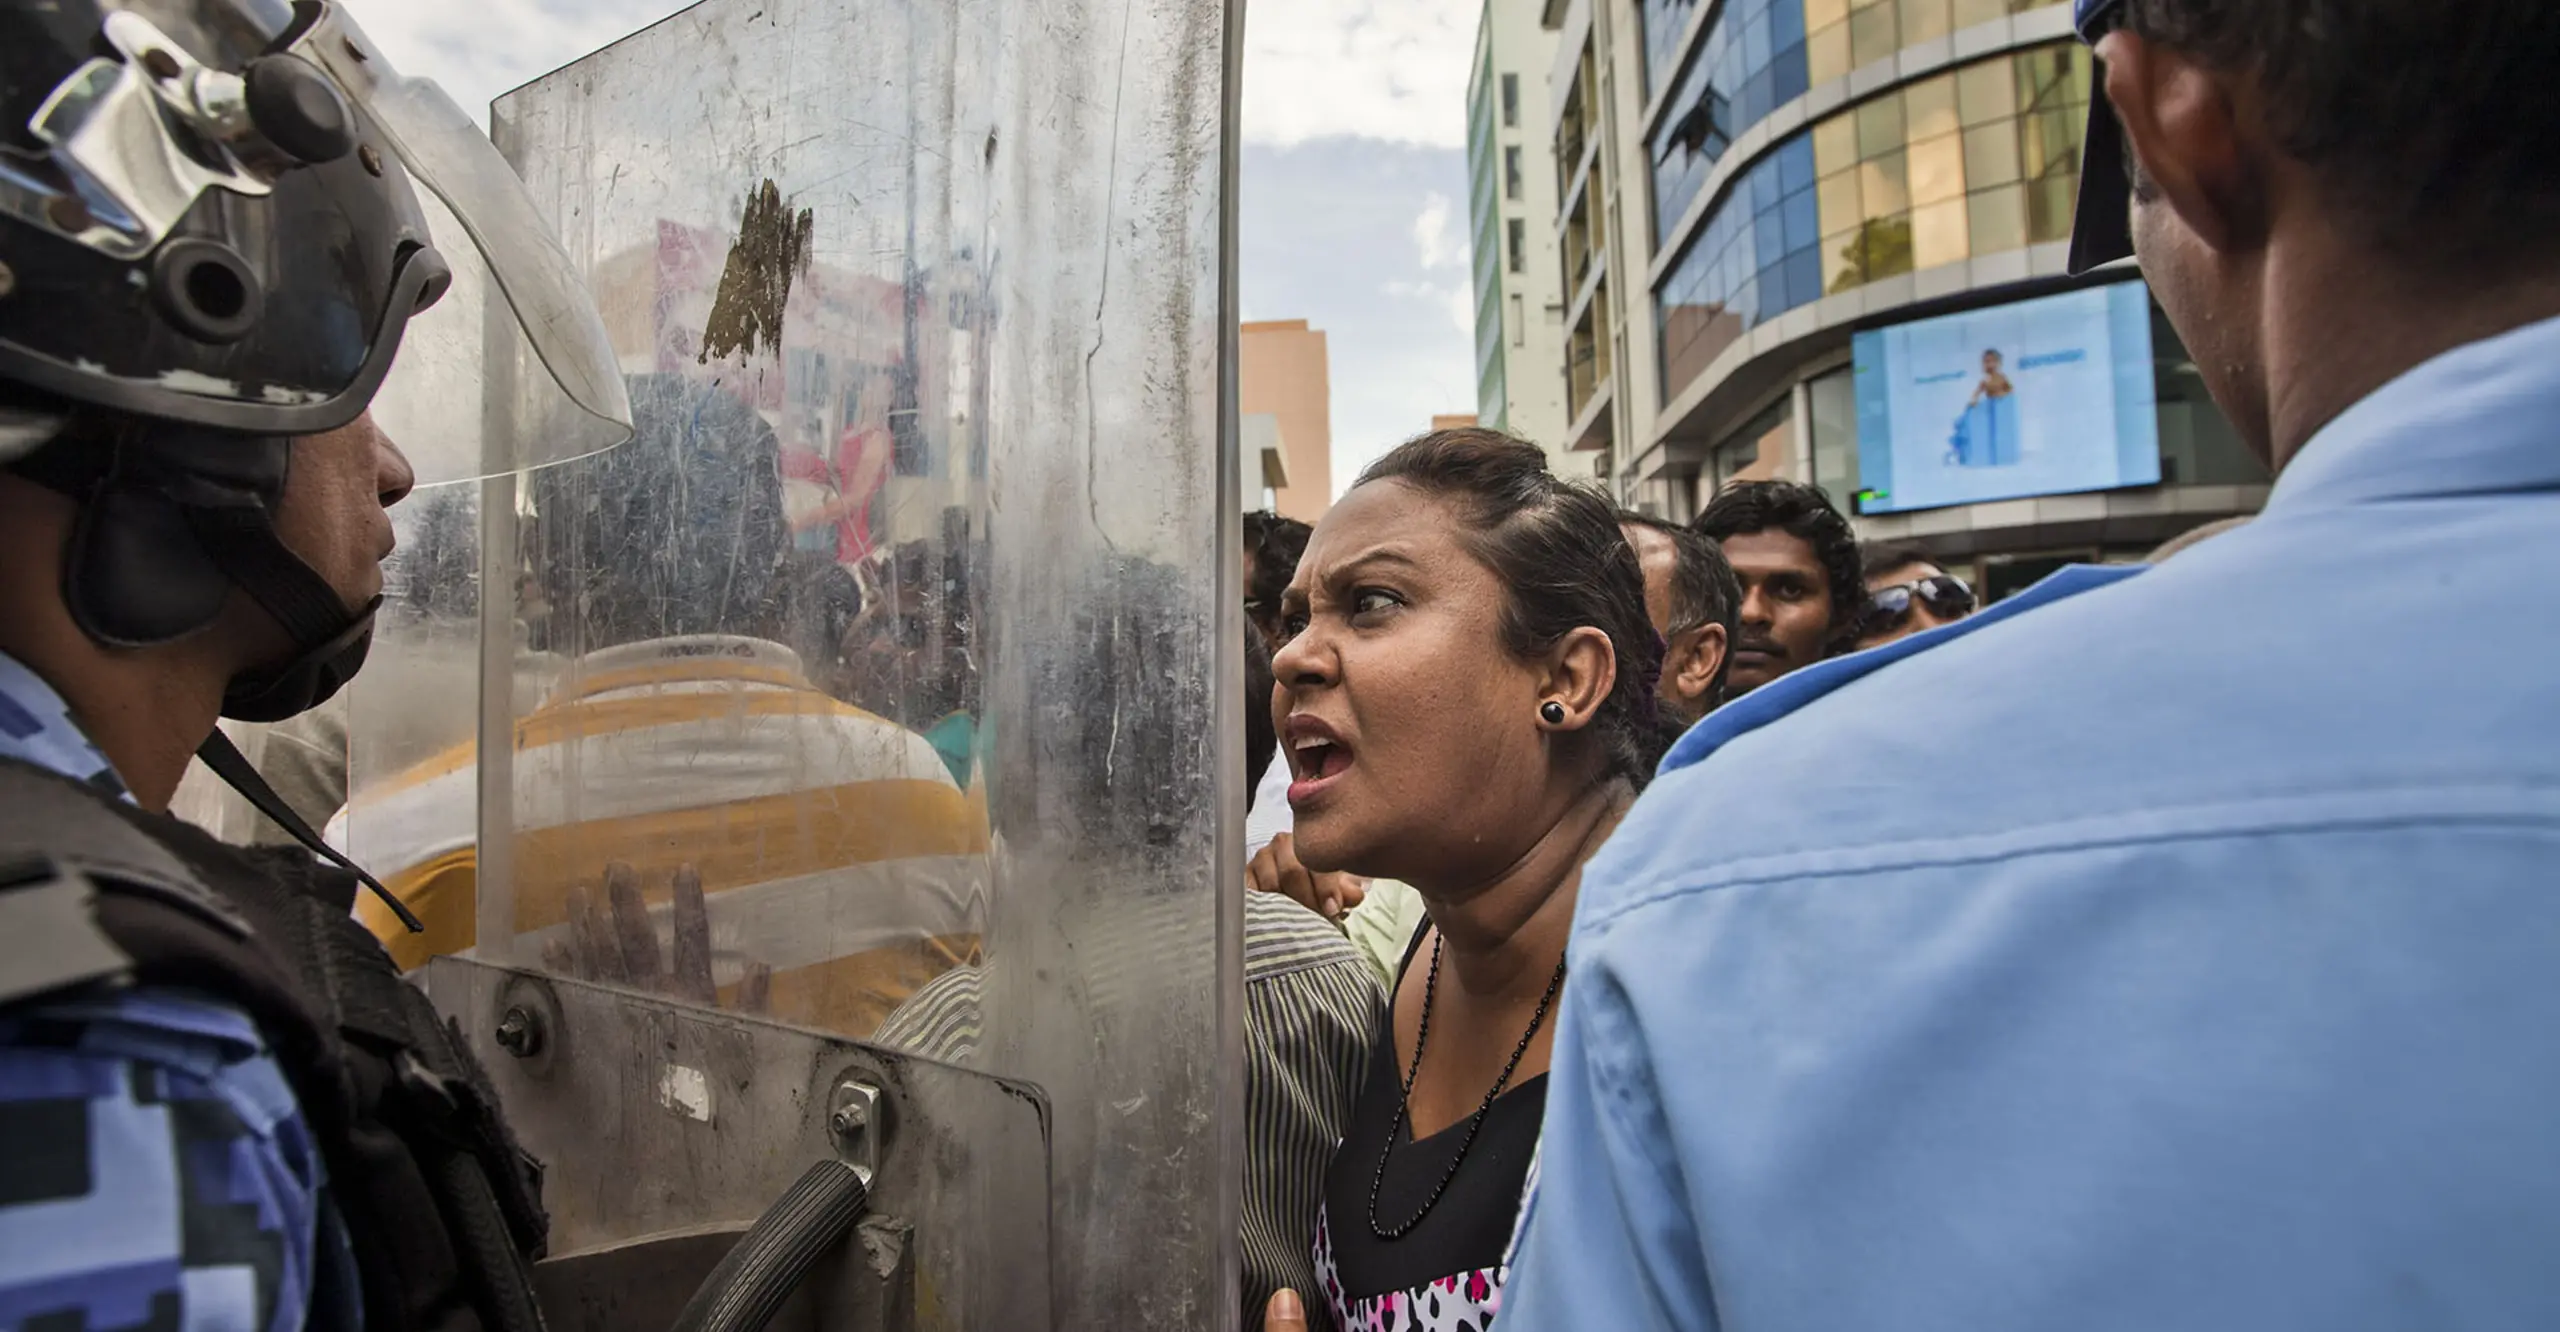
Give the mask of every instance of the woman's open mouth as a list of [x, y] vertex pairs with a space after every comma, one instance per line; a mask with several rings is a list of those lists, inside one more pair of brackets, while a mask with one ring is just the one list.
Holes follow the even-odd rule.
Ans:
[[1294, 779], [1287, 792], [1292, 809], [1303, 809], [1352, 766], [1354, 758], [1351, 748], [1328, 726], [1309, 717], [1293, 716], [1285, 724], [1288, 759]]

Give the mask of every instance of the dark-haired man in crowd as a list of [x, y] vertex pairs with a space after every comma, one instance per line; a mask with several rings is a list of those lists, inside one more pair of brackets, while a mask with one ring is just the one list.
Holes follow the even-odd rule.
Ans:
[[1857, 542], [1849, 524], [1819, 487], [1785, 481], [1759, 481], [1730, 485], [1720, 491], [1694, 521], [1695, 529], [1716, 542], [1739, 581], [1741, 600], [1725, 696], [1736, 697], [1827, 657], [1855, 639], [1866, 603]]
[[2224, 414], [2278, 478], [2259, 517], [2157, 566], [2073, 567], [1954, 625], [1819, 665], [1692, 728], [1584, 876], [1546, 1093], [1543, 1160], [1501, 1310], [1501, 1329], [2313, 1329], [2560, 1327], [2559, 1042], [2560, 618], [2538, 613], [2560, 546], [2560, 4], [2522, 0], [2076, 0], [2073, 21], [2098, 58], [2070, 268], [2134, 256]]
[[1862, 550], [1863, 579], [1868, 598], [1857, 646], [1862, 651], [1964, 618], [1976, 609], [1977, 599], [1971, 586], [1913, 547], [1872, 542]]
[[1279, 596], [1289, 584], [1313, 530], [1309, 524], [1268, 511], [1256, 511], [1243, 514], [1243, 581], [1247, 615], [1269, 644], [1280, 639]]
[[[1284, 641], [1279, 616], [1279, 598], [1292, 579], [1312, 530], [1310, 525], [1265, 510], [1243, 514], [1243, 588], [1246, 616], [1267, 646]], [[1286, 763], [1276, 763], [1258, 781], [1247, 815], [1246, 852], [1250, 859], [1293, 830], [1292, 812], [1286, 798], [1288, 771]], [[1268, 689], [1251, 699], [1253, 706], [1268, 707]], [[1339, 882], [1339, 876], [1328, 876], [1328, 882]]]
[[1709, 712], [1720, 701], [1741, 599], [1738, 579], [1715, 543], [1693, 529], [1624, 509], [1619, 522], [1640, 562], [1649, 617], [1667, 645], [1656, 694], [1666, 722], [1682, 730]]

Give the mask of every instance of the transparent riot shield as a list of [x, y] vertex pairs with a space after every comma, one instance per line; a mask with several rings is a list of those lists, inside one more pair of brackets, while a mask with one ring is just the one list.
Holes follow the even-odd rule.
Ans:
[[[500, 100], [493, 133], [587, 274], [622, 362], [638, 434], [612, 451], [486, 484], [477, 492], [480, 681], [470, 861], [411, 880], [445, 906], [429, 992], [477, 1043], [529, 1148], [545, 1160], [556, 1253], [544, 1272], [553, 1318], [599, 1329], [665, 1325], [712, 1261], [771, 1287], [773, 1212], [845, 1225], [781, 1314], [838, 1326], [1227, 1328], [1237, 1321], [1241, 1119], [1240, 676], [1231, 440], [1232, 59], [1241, 15], [1221, 0], [710, 0]], [[746, 1328], [765, 1287], [682, 1324]], [[506, 422], [509, 366], [491, 363], [482, 419]], [[868, 1182], [867, 1220], [826, 1179]]]

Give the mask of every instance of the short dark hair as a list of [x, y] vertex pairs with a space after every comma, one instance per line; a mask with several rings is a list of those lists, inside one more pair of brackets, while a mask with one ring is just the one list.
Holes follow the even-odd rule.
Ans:
[[1684, 633], [1709, 623], [1722, 624], [1730, 638], [1736, 627], [1741, 595], [1738, 579], [1718, 544], [1692, 528], [1632, 510], [1619, 511], [1621, 527], [1640, 527], [1660, 534], [1671, 542], [1675, 555], [1670, 590], [1670, 634]]
[[2250, 72], [2281, 149], [2314, 172], [2357, 239], [2427, 271], [2471, 271], [2560, 256], [2560, 118], [2552, 112], [2551, 77], [2560, 67], [2560, 7], [2549, 0], [2125, 0], [2119, 26], [2219, 69]]
[[1247, 602], [1257, 603], [1263, 616], [1276, 615], [1281, 595], [1290, 583], [1313, 530], [1309, 524], [1268, 511], [1253, 511], [1243, 515], [1243, 545], [1252, 562], [1252, 576], [1245, 591]]
[[1272, 651], [1266, 639], [1248, 617], [1244, 626], [1245, 733], [1246, 803], [1249, 812], [1257, 789], [1276, 754], [1277, 739], [1272, 710], [1276, 681], [1272, 664]]
[[1736, 536], [1779, 529], [1806, 542], [1826, 572], [1832, 609], [1831, 628], [1835, 644], [1858, 633], [1866, 600], [1857, 538], [1847, 521], [1819, 486], [1780, 480], [1730, 483], [1717, 493], [1692, 524], [1700, 533], [1719, 543]]
[[1943, 570], [1945, 566], [1935, 557], [1910, 544], [1894, 542], [1869, 542], [1861, 546], [1861, 588], [1865, 581], [1911, 565], [1922, 564]]
[[1494, 429], [1464, 427], [1428, 432], [1401, 445], [1365, 469], [1353, 488], [1391, 479], [1456, 502], [1462, 516], [1461, 545], [1496, 574], [1509, 593], [1499, 629], [1507, 649], [1524, 660], [1542, 655], [1578, 627], [1597, 627], [1608, 637], [1615, 655], [1616, 677], [1591, 726], [1609, 772], [1643, 788], [1661, 755], [1654, 697], [1664, 651], [1645, 608], [1641, 570], [1610, 503], [1597, 489], [1557, 478], [1539, 447]]

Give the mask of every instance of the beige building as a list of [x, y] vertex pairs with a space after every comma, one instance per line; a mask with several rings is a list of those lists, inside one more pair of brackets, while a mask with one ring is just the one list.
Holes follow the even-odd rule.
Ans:
[[1594, 476], [1594, 455], [1572, 453], [1566, 446], [1566, 384], [1562, 368], [1565, 303], [1555, 228], [1557, 184], [1549, 135], [1549, 81], [1557, 35], [1541, 22], [1542, 0], [1483, 0], [1469, 88], [1470, 211], [1476, 302], [1478, 421], [1540, 444], [1559, 473], [1579, 478]]
[[1471, 428], [1480, 425], [1480, 416], [1469, 412], [1468, 414], [1438, 414], [1431, 417], [1430, 430], [1434, 432], [1451, 429]]
[[1289, 484], [1287, 452], [1277, 418], [1270, 413], [1242, 413], [1239, 419], [1239, 441], [1242, 455], [1239, 468], [1240, 510], [1246, 512], [1274, 510], [1278, 493]]
[[1245, 416], [1266, 415], [1273, 419], [1285, 459], [1285, 484], [1271, 488], [1274, 508], [1281, 515], [1312, 523], [1322, 516], [1332, 500], [1330, 397], [1326, 334], [1300, 319], [1243, 323], [1240, 327], [1239, 412]]

